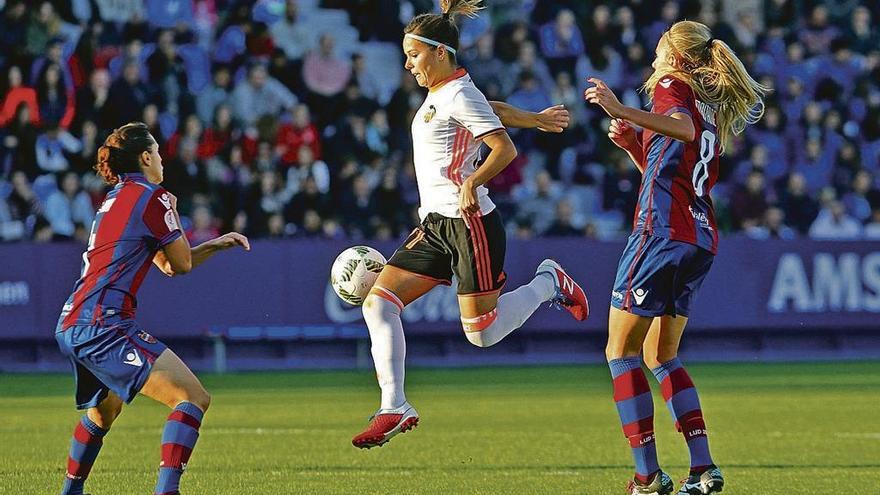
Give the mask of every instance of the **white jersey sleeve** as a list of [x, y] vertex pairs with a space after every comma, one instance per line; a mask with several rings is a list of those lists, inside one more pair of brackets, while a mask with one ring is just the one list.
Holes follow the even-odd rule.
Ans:
[[474, 85], [470, 84], [462, 87], [453, 98], [450, 117], [468, 130], [476, 141], [495, 131], [504, 130], [504, 127], [485, 97]]

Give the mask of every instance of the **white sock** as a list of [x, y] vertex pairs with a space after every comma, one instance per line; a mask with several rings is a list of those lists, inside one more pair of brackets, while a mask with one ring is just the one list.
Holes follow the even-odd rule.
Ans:
[[497, 343], [523, 324], [537, 309], [541, 303], [549, 300], [555, 293], [555, 286], [550, 276], [539, 274], [529, 283], [500, 296], [495, 310], [494, 321], [480, 331], [468, 331], [468, 327], [474, 324], [478, 325], [482, 319], [492, 314], [470, 319], [462, 318], [467, 339], [473, 344], [479, 347], [488, 347]]
[[391, 409], [399, 407], [406, 402], [404, 391], [404, 378], [405, 372], [404, 365], [406, 349], [405, 339], [400, 316], [401, 308], [396, 304], [382, 297], [371, 294], [366, 299], [362, 307], [364, 318], [368, 327], [371, 340], [371, 351], [381, 391], [381, 409]]

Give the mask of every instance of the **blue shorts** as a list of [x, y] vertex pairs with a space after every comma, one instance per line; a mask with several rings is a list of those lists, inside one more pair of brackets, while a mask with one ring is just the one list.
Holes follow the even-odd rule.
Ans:
[[72, 361], [76, 387], [76, 404], [78, 409], [85, 409], [97, 406], [112, 391], [127, 403], [131, 402], [142, 388], [150, 373], [154, 362], [167, 348], [164, 344], [143, 330], [134, 319], [119, 319], [114, 322], [102, 325], [74, 325], [62, 331], [56, 330], [55, 336], [61, 350]]
[[629, 237], [627, 245], [620, 259], [614, 284], [611, 303], [613, 307], [638, 315], [652, 317], [666, 315], [688, 317], [694, 299], [714, 260], [714, 254], [693, 244], [645, 234], [634, 234]]

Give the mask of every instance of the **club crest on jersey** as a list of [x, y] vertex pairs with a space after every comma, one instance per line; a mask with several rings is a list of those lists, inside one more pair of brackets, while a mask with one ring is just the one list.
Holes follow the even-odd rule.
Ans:
[[157, 343], [157, 339], [151, 335], [144, 331], [140, 331], [137, 333], [137, 337], [149, 344], [153, 344]]
[[158, 199], [165, 207], [167, 209], [171, 209], [171, 201], [169, 196], [168, 193], [163, 193]]
[[663, 88], [668, 89], [671, 85], [673, 81], [672, 79], [668, 78], [661, 80], [659, 83]]
[[436, 108], [434, 105], [430, 105], [428, 109], [429, 110], [425, 112], [424, 117], [424, 123], [428, 123], [433, 119], [436, 114]]

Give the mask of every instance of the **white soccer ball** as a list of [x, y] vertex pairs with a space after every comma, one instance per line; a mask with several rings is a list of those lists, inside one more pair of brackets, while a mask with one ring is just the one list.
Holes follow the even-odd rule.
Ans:
[[378, 277], [386, 262], [384, 256], [376, 250], [367, 246], [355, 246], [345, 250], [338, 255], [331, 268], [330, 283], [337, 295], [344, 301], [353, 305], [361, 305]]

